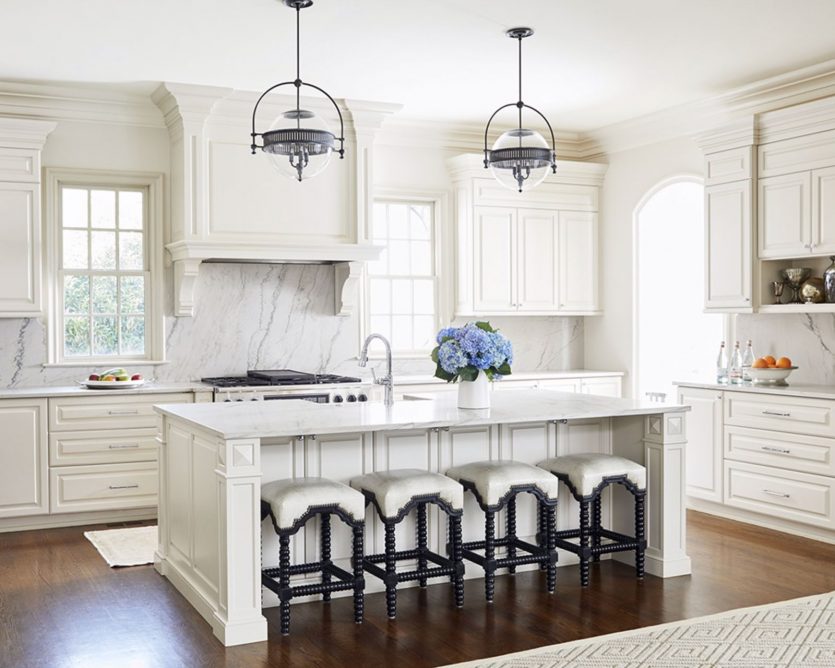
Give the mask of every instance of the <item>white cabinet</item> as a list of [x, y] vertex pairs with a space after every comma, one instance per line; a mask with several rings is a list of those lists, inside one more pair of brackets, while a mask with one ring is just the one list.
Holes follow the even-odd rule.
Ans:
[[559, 216], [559, 297], [558, 310], [574, 312], [592, 312], [598, 310], [598, 221], [597, 214], [589, 212], [572, 212], [562, 211]]
[[705, 190], [705, 231], [706, 237], [705, 310], [717, 312], [743, 312], [752, 310], [752, 243], [751, 180], [709, 186]]
[[42, 399], [26, 400], [0, 400], [0, 431], [3, 435], [0, 446], [0, 518], [47, 514], [49, 510], [47, 455], [47, 401]]
[[516, 288], [514, 279], [516, 271], [516, 240], [517, 214], [516, 209], [479, 207], [475, 211], [474, 232], [475, 308], [481, 312], [510, 312], [516, 310]]
[[622, 395], [622, 378], [618, 376], [610, 377], [584, 378], [582, 381], [581, 391], [586, 394], [611, 397], [620, 398]]
[[716, 390], [681, 387], [678, 393], [678, 403], [691, 406], [691, 412], [687, 415], [688, 445], [686, 449], [687, 496], [721, 502], [723, 494], [722, 478], [723, 452], [723, 406], [722, 393]]
[[835, 167], [812, 171], [811, 194], [812, 198], [811, 215], [814, 224], [812, 228], [813, 253], [835, 254]]
[[809, 254], [812, 250], [811, 188], [811, 176], [809, 172], [762, 178], [759, 182], [758, 218], [759, 224], [759, 254], [761, 258], [795, 257]]
[[[526, 210], [521, 208], [518, 212], [517, 251], [517, 285], [516, 308], [521, 311], [536, 311], [551, 310], [558, 306], [557, 268], [562, 266], [557, 261], [557, 249], [559, 229], [559, 214], [553, 211], [536, 209]], [[580, 257], [577, 261], [581, 263], [585, 257]]]
[[41, 287], [41, 268], [42, 260], [41, 235], [40, 153], [47, 136], [56, 125], [50, 122], [6, 118], [0, 120], [0, 317], [34, 317], [40, 315], [42, 310]]

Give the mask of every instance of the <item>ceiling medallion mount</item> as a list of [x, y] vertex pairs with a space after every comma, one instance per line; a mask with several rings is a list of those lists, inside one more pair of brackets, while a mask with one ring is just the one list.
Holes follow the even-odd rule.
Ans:
[[[517, 27], [506, 31], [507, 36], [518, 41], [518, 100], [504, 105], [495, 110], [488, 121], [484, 135], [484, 167], [490, 169], [496, 179], [503, 185], [521, 192], [532, 189], [544, 180], [549, 168], [556, 173], [556, 157], [554, 133], [546, 117], [537, 109], [524, 103], [522, 99], [522, 40], [533, 35], [535, 31], [529, 27]], [[508, 107], [516, 107], [518, 111], [518, 127], [502, 134], [493, 145], [492, 149], [488, 149], [488, 137], [491, 123], [497, 114]], [[550, 134], [550, 148], [544, 137], [536, 131], [524, 128], [522, 124], [522, 111], [528, 109], [540, 117], [545, 123]]]
[[[296, 11], [296, 79], [276, 84], [264, 91], [258, 99], [252, 113], [251, 150], [253, 156], [259, 148], [266, 153], [279, 172], [298, 181], [306, 180], [322, 172], [327, 166], [333, 153], [338, 152], [340, 159], [344, 158], [344, 124], [341, 111], [335, 101], [324, 89], [302, 80], [300, 74], [300, 11], [313, 5], [313, 0], [283, 0], [284, 4]], [[296, 103], [294, 108], [280, 114], [266, 132], [256, 132], [256, 115], [260, 104], [269, 93], [283, 86], [291, 86], [295, 88]], [[324, 121], [313, 112], [300, 107], [300, 93], [302, 87], [312, 88], [326, 97], [334, 107], [339, 118], [340, 130], [338, 137], [330, 131]], [[256, 143], [259, 137], [262, 143]]]

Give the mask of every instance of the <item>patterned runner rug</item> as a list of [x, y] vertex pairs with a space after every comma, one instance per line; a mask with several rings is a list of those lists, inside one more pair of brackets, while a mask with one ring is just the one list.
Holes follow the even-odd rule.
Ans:
[[676, 622], [574, 641], [506, 655], [457, 664], [445, 668], [558, 668], [571, 667], [594, 668], [701, 668], [715, 667], [756, 668], [786, 667], [799, 668], [835, 667], [835, 591], [830, 593], [737, 610]]

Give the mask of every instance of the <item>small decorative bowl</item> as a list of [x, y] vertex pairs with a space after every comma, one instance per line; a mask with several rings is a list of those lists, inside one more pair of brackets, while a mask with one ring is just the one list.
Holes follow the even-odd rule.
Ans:
[[788, 385], [787, 380], [788, 376], [799, 367], [794, 366], [787, 368], [758, 368], [750, 367], [749, 372], [753, 384], [762, 385]]

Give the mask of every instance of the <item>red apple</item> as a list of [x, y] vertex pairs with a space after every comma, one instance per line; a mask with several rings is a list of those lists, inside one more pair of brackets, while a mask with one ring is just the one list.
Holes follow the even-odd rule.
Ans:
[[131, 380], [134, 381], [142, 380], [142, 378], [141, 374], [134, 374], [131, 376]]
[[94, 373], [95, 374], [90, 374], [88, 380], [93, 381], [98, 381], [100, 380], [100, 376], [99, 375]]

